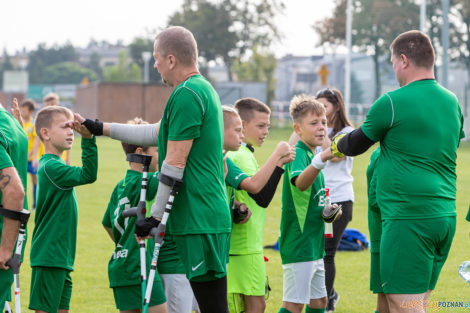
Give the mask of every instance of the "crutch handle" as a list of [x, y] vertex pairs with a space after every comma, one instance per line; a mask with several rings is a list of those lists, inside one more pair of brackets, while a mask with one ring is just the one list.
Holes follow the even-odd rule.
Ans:
[[130, 208], [122, 211], [122, 216], [125, 218], [130, 217], [137, 216], [137, 212], [138, 208], [136, 207], [132, 207], [134, 208]]
[[13, 274], [19, 274], [19, 271], [21, 263], [21, 255], [19, 254], [14, 254], [12, 258], [6, 262], [6, 265], [10, 267], [12, 270]]

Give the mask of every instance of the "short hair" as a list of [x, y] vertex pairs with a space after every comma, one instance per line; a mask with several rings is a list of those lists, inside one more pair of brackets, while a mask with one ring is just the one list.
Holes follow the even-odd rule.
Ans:
[[50, 128], [53, 121], [55, 115], [60, 114], [64, 114], [67, 118], [71, 119], [73, 118], [73, 114], [71, 110], [67, 108], [58, 106], [47, 106], [49, 107], [44, 107], [37, 113], [35, 121], [35, 126], [36, 132], [39, 137], [41, 141], [44, 141], [39, 131], [43, 128]]
[[198, 50], [196, 41], [192, 33], [186, 28], [179, 26], [173, 26], [167, 28], [157, 35], [155, 39], [157, 46], [158, 52], [165, 57], [172, 54], [185, 66], [197, 65]]
[[34, 111], [36, 108], [37, 107], [35, 101], [32, 99], [25, 99], [21, 104], [20, 106], [23, 107], [27, 107], [29, 111]]
[[306, 94], [300, 94], [302, 95], [297, 95], [293, 97], [290, 103], [290, 107], [289, 108], [291, 117], [293, 118], [294, 122], [299, 122], [309, 113], [320, 115], [326, 115], [326, 110], [324, 105], [318, 101], [312, 96], [304, 95]]
[[399, 56], [402, 54], [411, 60], [414, 65], [428, 69], [434, 66], [435, 57], [435, 53], [430, 39], [427, 35], [420, 31], [416, 30], [413, 30], [402, 33], [395, 38], [390, 46], [390, 50], [394, 56]]
[[232, 123], [234, 117], [239, 117], [239, 115], [236, 109], [230, 106], [224, 105], [222, 105], [223, 117], [224, 124], [224, 128], [228, 128]]
[[235, 102], [234, 106], [237, 110], [242, 120], [248, 122], [253, 118], [255, 110], [257, 112], [258, 112], [270, 114], [271, 112], [270, 108], [267, 105], [260, 101], [254, 98], [241, 98]]
[[51, 93], [46, 94], [43, 99], [43, 103], [47, 102], [56, 101], [58, 106], [59, 102], [59, 98], [58, 94], [50, 92]]
[[[122, 147], [126, 155], [135, 152], [137, 148], [141, 147], [142, 148], [144, 152], [148, 150], [149, 147], [147, 146], [136, 145], [123, 142], [121, 142]], [[141, 125], [148, 124], [148, 122], [144, 121], [142, 118], [136, 117], [134, 119], [130, 120], [127, 121], [126, 124], [137, 125]]]

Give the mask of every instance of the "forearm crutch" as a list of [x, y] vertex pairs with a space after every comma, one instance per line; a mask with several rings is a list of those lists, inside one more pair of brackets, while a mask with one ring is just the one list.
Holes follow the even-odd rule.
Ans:
[[[146, 203], [147, 181], [149, 166], [153, 157], [149, 155], [135, 154], [127, 154], [127, 161], [142, 164], [143, 168], [143, 174], [142, 178], [141, 187], [140, 199], [137, 206], [123, 211], [122, 214], [123, 218], [129, 217], [136, 216], [137, 220], [141, 220], [145, 219], [146, 215]], [[144, 297], [146, 285], [146, 257], [145, 240], [140, 240], [139, 243], [140, 258], [141, 272], [141, 281], [142, 301], [144, 301]]]
[[26, 226], [30, 215], [30, 212], [24, 209], [19, 213], [20, 226], [16, 246], [14, 256], [5, 264], [11, 268], [14, 275], [14, 287], [15, 309], [15, 313], [21, 313], [20, 292], [20, 287], [19, 272], [21, 264], [21, 259], [22, 249], [25, 239]]
[[176, 179], [171, 182], [171, 186], [170, 195], [167, 202], [162, 219], [158, 227], [154, 227], [149, 233], [154, 237], [155, 245], [151, 263], [145, 296], [144, 300], [143, 313], [148, 313], [149, 304], [153, 286], [157, 265], [158, 258], [160, 249], [163, 244], [164, 240], [163, 240], [169, 215], [172, 208], [173, 202], [178, 190], [182, 183], [182, 180], [176, 180]]

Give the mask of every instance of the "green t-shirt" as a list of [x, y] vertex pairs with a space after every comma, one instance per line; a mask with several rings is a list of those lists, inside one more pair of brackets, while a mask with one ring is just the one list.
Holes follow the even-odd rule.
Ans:
[[172, 93], [164, 110], [158, 137], [159, 157], [160, 168], [166, 156], [168, 141], [180, 141], [194, 139], [184, 170], [183, 183], [174, 201], [168, 224], [168, 233], [175, 235], [214, 233], [228, 233], [231, 229], [231, 221], [225, 189], [222, 151], [224, 134], [222, 110], [219, 97], [208, 81], [200, 75], [194, 75], [178, 85]]
[[76, 249], [77, 215], [78, 205], [74, 186], [93, 183], [97, 179], [98, 156], [95, 138], [91, 139], [82, 138], [82, 167], [66, 165], [64, 161], [58, 156], [53, 154], [45, 154], [40, 158], [37, 176], [38, 180], [37, 189], [37, 203], [35, 217], [35, 226], [33, 232], [30, 257], [31, 266], [38, 266], [62, 268], [69, 270], [73, 270]]
[[324, 248], [324, 223], [321, 217], [322, 210], [325, 204], [325, 187], [323, 174], [320, 172], [311, 186], [306, 190], [302, 192], [293, 184], [295, 178], [301, 174], [311, 163], [314, 156], [313, 152], [303, 142], [299, 140], [296, 145], [296, 157], [294, 161], [285, 165], [285, 172], [283, 180], [282, 203], [282, 212], [280, 230], [279, 244], [282, 264], [312, 261], [321, 259], [325, 256]]
[[[108, 274], [110, 283], [110, 287], [114, 287], [136, 285], [140, 283], [140, 257], [139, 246], [134, 235], [136, 217], [123, 218], [122, 213], [123, 210], [137, 206], [140, 199], [142, 175], [143, 173], [129, 169], [124, 178], [115, 186], [102, 221], [103, 226], [111, 228], [115, 241], [115, 249], [108, 263]], [[148, 173], [146, 200], [151, 200], [154, 196], [158, 187], [158, 172], [153, 173]]]
[[380, 141], [381, 149], [381, 160], [378, 165], [379, 175], [377, 182], [377, 201], [381, 210], [383, 219], [417, 219], [456, 215], [455, 205], [456, 193], [456, 157], [460, 139], [464, 136], [463, 129], [463, 118], [459, 104], [455, 95], [441, 86], [434, 80], [423, 80], [413, 82], [394, 91], [388, 93], [379, 98], [372, 106], [361, 128], [365, 135], [375, 142]]
[[226, 176], [225, 181], [227, 188], [227, 196], [229, 203], [229, 208], [232, 209], [234, 204], [235, 196], [235, 190], [239, 190], [239, 186], [242, 181], [249, 176], [242, 171], [229, 157], [226, 161], [228, 171]]
[[[0, 107], [0, 170], [9, 167], [15, 167], [22, 182], [26, 195], [27, 178], [27, 174], [28, 140], [25, 132], [17, 120], [10, 114], [4, 108]], [[3, 227], [3, 216], [0, 216], [0, 241]], [[24, 209], [28, 208], [26, 196], [25, 195], [24, 204]], [[2, 204], [2, 193], [0, 190], [0, 204]]]
[[380, 147], [378, 147], [371, 155], [369, 164], [366, 171], [367, 181], [368, 205], [368, 224], [370, 236], [371, 246], [371, 252], [378, 252], [379, 250], [375, 243], [380, 242], [382, 231], [382, 224], [380, 210], [377, 203], [376, 199], [377, 177], [377, 169], [376, 171], [377, 164], [380, 154]]
[[[263, 237], [265, 217], [265, 208], [260, 207], [249, 195], [245, 190], [234, 190], [235, 200], [245, 204], [252, 212], [250, 219], [245, 224], [233, 224], [230, 246], [230, 254], [237, 255], [259, 253], [263, 251]], [[234, 151], [228, 152], [229, 157], [233, 162], [241, 170], [248, 175], [252, 176], [259, 170], [259, 166], [252, 152], [243, 144], [238, 151]]]

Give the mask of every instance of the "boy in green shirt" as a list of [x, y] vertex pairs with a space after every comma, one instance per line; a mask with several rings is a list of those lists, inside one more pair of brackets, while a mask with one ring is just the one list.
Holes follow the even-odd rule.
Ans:
[[[139, 247], [134, 235], [136, 217], [123, 218], [122, 211], [132, 207], [136, 207], [140, 199], [142, 175], [142, 164], [129, 162], [129, 168], [125, 177], [118, 183], [114, 189], [102, 221], [104, 227], [115, 244], [115, 249], [109, 261], [108, 270], [110, 285], [113, 290], [116, 306], [120, 311], [129, 313], [134, 312], [139, 313], [142, 306]], [[158, 186], [158, 175], [156, 171], [158, 164], [158, 148], [133, 145], [122, 142], [122, 146], [126, 155], [131, 153], [151, 155], [152, 159], [149, 169], [146, 196], [148, 201], [154, 199]], [[149, 312], [156, 313], [162, 313], [167, 312], [165, 295], [158, 273], [154, 280], [150, 302]], [[126, 124], [148, 124], [140, 119], [136, 118]]]
[[[252, 212], [250, 220], [243, 224], [233, 224], [230, 245], [227, 288], [230, 299], [235, 294], [243, 295], [246, 312], [265, 312], [265, 299], [266, 273], [262, 241], [264, 229], [265, 209], [271, 200], [283, 171], [279, 168], [272, 174], [277, 176], [277, 180], [272, 184], [268, 184], [269, 192], [253, 194], [249, 189], [241, 188], [246, 190], [234, 190], [235, 201], [245, 204]], [[254, 150], [253, 146], [261, 146], [267, 135], [270, 122], [270, 110], [268, 106], [254, 98], [241, 98], [234, 104], [240, 116], [243, 129], [242, 145], [235, 148], [239, 151], [233, 151], [226, 153], [238, 168], [249, 176], [253, 176], [261, 170], [253, 154]], [[278, 144], [277, 150], [284, 147], [284, 154], [290, 153], [290, 147], [286, 142]], [[279, 162], [278, 167], [292, 160], [283, 160], [279, 159], [273, 163]], [[274, 156], [278, 153], [276, 149]], [[229, 177], [225, 180], [229, 182]]]
[[[69, 306], [72, 289], [72, 282], [70, 274], [73, 270], [76, 246], [77, 216], [77, 201], [74, 187], [95, 182], [97, 175], [98, 158], [95, 138], [85, 127], [77, 123], [70, 122], [73, 117], [72, 112], [67, 108], [56, 106], [41, 108], [36, 117], [35, 126], [38, 136], [44, 144], [46, 153], [40, 159], [38, 171], [38, 187], [35, 223], [32, 240], [30, 257], [32, 269], [30, 302], [29, 309], [41, 312], [53, 313], [58, 312], [64, 313], [69, 312]], [[63, 152], [71, 149], [75, 137], [72, 128], [82, 135], [82, 167], [67, 166], [61, 158]]]
[[286, 174], [283, 181], [281, 231], [279, 241], [280, 251], [283, 267], [283, 303], [279, 313], [300, 313], [306, 303], [306, 313], [324, 313], [327, 302], [327, 296], [325, 284], [325, 273], [323, 260], [324, 254], [324, 222], [322, 218], [322, 211], [325, 204], [325, 196], [324, 179], [321, 171], [325, 166], [327, 161], [333, 157], [330, 149], [325, 149], [319, 154], [314, 155], [315, 147], [328, 145], [329, 141], [326, 136], [327, 126], [326, 111], [323, 105], [312, 97], [302, 96], [297, 96], [292, 99], [290, 106], [290, 112], [294, 122], [294, 129], [300, 138], [296, 145], [296, 157], [293, 162], [285, 166]]

